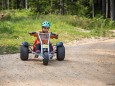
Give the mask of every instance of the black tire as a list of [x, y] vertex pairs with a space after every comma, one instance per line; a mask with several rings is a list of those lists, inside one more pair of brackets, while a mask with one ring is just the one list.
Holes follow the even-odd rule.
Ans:
[[62, 61], [64, 60], [65, 56], [65, 47], [63, 46], [59, 47], [57, 47], [57, 60]]
[[48, 65], [49, 59], [49, 57], [48, 52], [45, 52], [44, 54], [43, 65]]
[[28, 50], [29, 52], [28, 47], [26, 47], [22, 45], [21, 44], [20, 51], [20, 56], [21, 60], [25, 61], [28, 60], [29, 55]]

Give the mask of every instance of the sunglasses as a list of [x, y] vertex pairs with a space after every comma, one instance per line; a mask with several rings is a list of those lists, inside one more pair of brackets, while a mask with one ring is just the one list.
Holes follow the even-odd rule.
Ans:
[[43, 27], [41, 28], [48, 29], [49, 29], [49, 27]]

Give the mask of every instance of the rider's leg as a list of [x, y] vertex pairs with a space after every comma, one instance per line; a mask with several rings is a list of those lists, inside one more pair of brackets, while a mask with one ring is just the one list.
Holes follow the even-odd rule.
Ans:
[[36, 53], [40, 53], [41, 49], [41, 44], [37, 44], [36, 47]]
[[53, 51], [53, 47], [51, 43], [49, 46], [50, 48], [50, 52]]
[[51, 54], [54, 54], [53, 47], [51, 43], [50, 45], [50, 50]]

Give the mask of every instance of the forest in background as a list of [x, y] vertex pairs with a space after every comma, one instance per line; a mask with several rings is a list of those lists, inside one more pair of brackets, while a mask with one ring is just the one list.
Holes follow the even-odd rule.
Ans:
[[97, 16], [103, 16], [103, 18], [111, 18], [111, 20], [115, 20], [115, 0], [0, 0], [0, 9], [1, 11], [6, 10], [25, 9], [29, 9], [33, 12], [41, 14], [54, 14], [58, 15], [56, 14], [63, 15], [76, 15], [89, 17], [91, 18]]

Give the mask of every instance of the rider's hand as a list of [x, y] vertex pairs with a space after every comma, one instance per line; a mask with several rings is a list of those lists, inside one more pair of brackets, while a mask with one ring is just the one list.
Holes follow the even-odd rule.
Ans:
[[56, 35], [56, 34], [51, 32], [51, 35]]
[[36, 32], [31, 32], [28, 34], [32, 35], [36, 34]]
[[51, 36], [52, 35], [57, 39], [58, 39], [58, 35], [56, 34], [51, 32]]
[[58, 39], [58, 35], [56, 35], [56, 39]]

